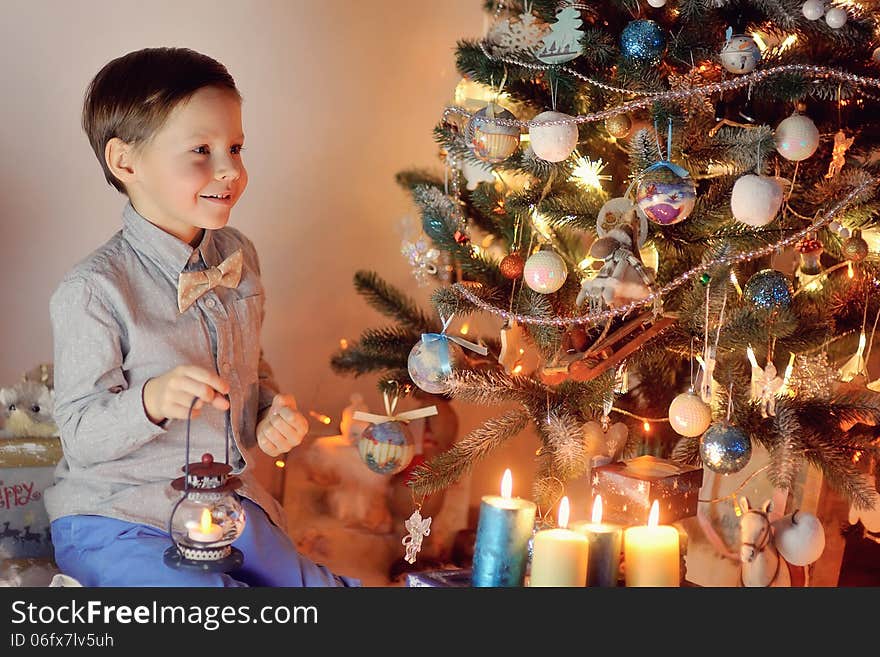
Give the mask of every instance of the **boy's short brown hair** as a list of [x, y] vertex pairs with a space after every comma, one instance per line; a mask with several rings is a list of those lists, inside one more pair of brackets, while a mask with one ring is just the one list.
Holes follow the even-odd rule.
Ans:
[[178, 103], [188, 100], [200, 88], [211, 86], [229, 89], [241, 98], [234, 81], [223, 65], [210, 57], [186, 48], [149, 48], [126, 54], [107, 63], [92, 80], [85, 94], [82, 117], [82, 126], [101, 165], [107, 181], [122, 193], [126, 193], [124, 186], [108, 168], [105, 158], [105, 147], [109, 140], [116, 137], [127, 143], [136, 145], [148, 141], [162, 126]]

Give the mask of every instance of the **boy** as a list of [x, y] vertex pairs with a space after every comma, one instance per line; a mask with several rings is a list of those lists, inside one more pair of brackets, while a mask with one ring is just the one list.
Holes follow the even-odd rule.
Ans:
[[[92, 80], [83, 103], [83, 126], [109, 183], [128, 197], [121, 231], [67, 274], [50, 301], [55, 356], [55, 413], [64, 451], [53, 486], [44, 492], [57, 562], [62, 571], [88, 586], [317, 586], [358, 585], [358, 581], [340, 577], [298, 555], [285, 531], [283, 510], [256, 480], [251, 468], [257, 448], [274, 457], [300, 444], [307, 431], [307, 420], [297, 411], [294, 397], [280, 394], [262, 354], [259, 335], [265, 309], [255, 246], [237, 230], [226, 227], [231, 210], [247, 186], [247, 173], [242, 161], [241, 99], [232, 78], [220, 62], [185, 48], [155, 48], [133, 52], [109, 62]], [[224, 454], [228, 413], [231, 436], [229, 462], [243, 482], [240, 493], [246, 517], [245, 529], [234, 545], [245, 555], [242, 567], [227, 574], [169, 568], [162, 556], [171, 543], [166, 531], [177, 493], [169, 494], [169, 481], [179, 476], [183, 464], [186, 421], [192, 402], [191, 455]]]

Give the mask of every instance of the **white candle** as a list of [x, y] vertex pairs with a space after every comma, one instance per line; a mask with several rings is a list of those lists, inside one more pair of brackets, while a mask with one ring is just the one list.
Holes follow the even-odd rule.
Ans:
[[202, 514], [199, 524], [194, 523], [188, 524], [188, 537], [192, 540], [204, 543], [213, 543], [220, 539], [222, 535], [222, 528], [213, 522], [210, 510], [206, 508], [202, 510]]
[[668, 525], [658, 525], [659, 517], [659, 505], [656, 499], [652, 505], [647, 526], [628, 527], [624, 533], [624, 559], [625, 581], [627, 587], [680, 587], [680, 567], [679, 534], [675, 527]]
[[589, 543], [585, 535], [567, 528], [569, 513], [569, 502], [567, 497], [563, 497], [560, 505], [557, 528], [539, 531], [535, 534], [533, 542], [533, 554], [530, 575], [530, 587], [585, 587], [587, 572]]

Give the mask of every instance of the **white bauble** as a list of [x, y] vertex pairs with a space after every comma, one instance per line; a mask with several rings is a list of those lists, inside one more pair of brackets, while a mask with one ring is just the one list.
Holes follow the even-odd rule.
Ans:
[[848, 16], [847, 15], [846, 10], [841, 7], [830, 7], [825, 14], [826, 23], [833, 29], [838, 29], [844, 26], [847, 21]]
[[[573, 122], [573, 117], [563, 113], [552, 111], [545, 111], [536, 116], [529, 128], [531, 146], [537, 157], [550, 162], [560, 162], [566, 160], [571, 154], [578, 142], [578, 131], [577, 124]], [[562, 120], [571, 120], [571, 122], [557, 125], [533, 125], [538, 123]]]
[[800, 161], [808, 158], [815, 153], [819, 143], [819, 132], [816, 126], [809, 117], [799, 114], [794, 114], [780, 122], [775, 131], [775, 139], [777, 151], [785, 158], [792, 161]]
[[724, 68], [731, 73], [744, 74], [752, 72], [756, 67], [761, 58], [761, 53], [754, 39], [747, 35], [735, 35], [726, 41], [719, 55], [720, 60]]
[[553, 251], [545, 250], [537, 252], [527, 259], [523, 273], [523, 278], [529, 288], [537, 292], [544, 294], [554, 293], [561, 288], [567, 277], [567, 268], [563, 259]]
[[805, 18], [812, 21], [822, 18], [825, 13], [825, 7], [824, 0], [807, 0], [802, 7], [802, 12]]
[[665, 6], [667, 2], [667, 0], [647, 0], [648, 4], [652, 7], [657, 8], [661, 8]]
[[875, 48], [872, 54], [872, 60], [875, 65], [880, 65], [880, 47], [876, 47], [878, 48]]
[[694, 437], [702, 435], [710, 425], [712, 420], [711, 409], [709, 405], [702, 401], [701, 397], [692, 391], [679, 394], [674, 398], [669, 407], [669, 421], [672, 427], [678, 434], [688, 437]]
[[805, 566], [815, 562], [821, 556], [825, 546], [825, 535], [823, 526], [819, 520], [814, 514], [798, 510], [774, 522], [775, 537], [774, 541], [777, 549], [784, 559], [791, 564], [797, 566]]
[[735, 181], [731, 197], [731, 208], [734, 218], [741, 223], [754, 227], [759, 227], [767, 225], [774, 219], [782, 204], [783, 198], [783, 190], [774, 177], [746, 174]]

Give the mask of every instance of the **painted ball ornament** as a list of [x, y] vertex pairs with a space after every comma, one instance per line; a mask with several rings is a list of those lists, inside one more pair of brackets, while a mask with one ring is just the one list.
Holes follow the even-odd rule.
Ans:
[[807, 0], [802, 7], [802, 15], [809, 20], [814, 21], [823, 17], [825, 13], [825, 7], [824, 0]]
[[415, 453], [415, 441], [410, 431], [405, 423], [393, 421], [376, 424], [372, 424], [365, 429], [358, 441], [358, 450], [360, 457], [370, 470], [379, 474], [395, 474], [405, 469], [411, 462]]
[[852, 234], [843, 244], [842, 250], [845, 257], [849, 260], [857, 262], [865, 259], [869, 252], [869, 246], [862, 236], [860, 229], [855, 229]]
[[675, 432], [686, 437], [696, 437], [704, 433], [710, 425], [712, 419], [710, 406], [704, 402], [701, 397], [691, 390], [677, 395], [670, 404], [668, 413], [670, 424]]
[[[539, 114], [533, 119], [529, 129], [531, 147], [537, 157], [550, 162], [562, 162], [569, 157], [577, 145], [578, 139], [578, 127], [571, 116], [563, 113], [552, 111], [547, 111]], [[562, 120], [570, 120], [566, 123], [545, 125], [539, 124]]]
[[754, 274], [747, 282], [743, 289], [743, 297], [745, 301], [757, 309], [772, 310], [790, 307], [793, 296], [793, 289], [789, 278], [781, 272], [771, 269], [764, 269]]
[[726, 41], [720, 52], [719, 57], [723, 67], [729, 72], [736, 74], [745, 74], [754, 71], [761, 58], [761, 53], [754, 39], [747, 35], [733, 35]]
[[666, 37], [664, 31], [654, 20], [640, 19], [631, 22], [625, 27], [620, 36], [620, 46], [621, 52], [625, 59], [648, 65], [655, 65], [659, 63], [666, 49]]
[[445, 379], [462, 363], [463, 355], [461, 348], [450, 340], [445, 334], [423, 334], [421, 339], [413, 346], [408, 357], [407, 366], [408, 372], [414, 384], [423, 391], [434, 394], [441, 394], [445, 392]]
[[751, 174], [746, 174], [735, 181], [731, 197], [731, 208], [734, 218], [741, 223], [754, 227], [762, 227], [773, 221], [782, 205], [783, 199], [783, 191], [776, 178], [767, 176]]
[[518, 148], [520, 141], [520, 127], [497, 124], [492, 119], [516, 120], [516, 118], [511, 112], [491, 102], [488, 106], [476, 112], [468, 122], [465, 132], [466, 137], [476, 157], [482, 161], [494, 164], [503, 161], [512, 155]]
[[636, 201], [638, 206], [651, 222], [661, 225], [672, 225], [685, 220], [693, 210], [696, 202], [696, 186], [687, 171], [668, 162], [661, 162], [651, 166], [642, 174], [636, 189]]
[[501, 272], [504, 277], [510, 280], [519, 279], [523, 275], [525, 264], [525, 260], [521, 254], [517, 252], [513, 252], [504, 257], [501, 261], [499, 267]]
[[606, 118], [604, 124], [607, 131], [611, 136], [617, 139], [622, 139], [627, 137], [630, 133], [632, 129], [632, 120], [627, 114], [621, 113]]
[[751, 443], [748, 435], [740, 428], [725, 422], [717, 422], [709, 427], [702, 436], [700, 440], [700, 455], [704, 466], [716, 473], [723, 474], [730, 474], [738, 472], [747, 465], [751, 456]]
[[535, 253], [528, 258], [524, 268], [523, 277], [527, 286], [534, 291], [544, 294], [551, 294], [560, 289], [565, 282], [568, 273], [566, 264], [562, 258], [554, 252], [549, 250], [543, 250]]
[[791, 161], [799, 161], [807, 159], [814, 154], [818, 147], [819, 141], [819, 132], [814, 122], [808, 117], [801, 114], [793, 114], [781, 122], [777, 127], [774, 134], [777, 151], [785, 158]]

